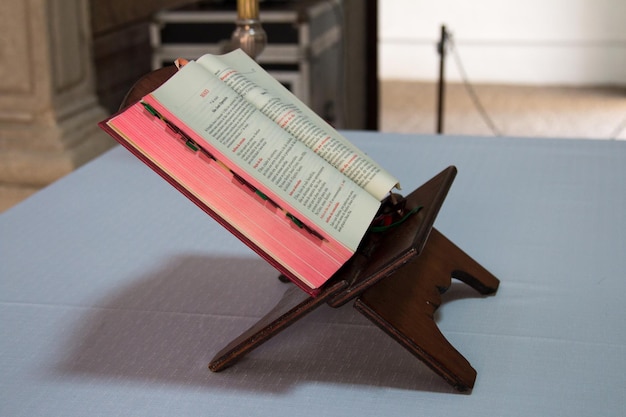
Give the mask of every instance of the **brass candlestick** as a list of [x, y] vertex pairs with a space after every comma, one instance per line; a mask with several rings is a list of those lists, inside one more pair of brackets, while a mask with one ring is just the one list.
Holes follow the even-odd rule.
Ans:
[[252, 58], [256, 59], [264, 49], [267, 43], [267, 36], [261, 25], [259, 17], [259, 5], [258, 0], [237, 0], [237, 8], [238, 16], [236, 22], [236, 27], [231, 37], [231, 42], [234, 49], [240, 48]]

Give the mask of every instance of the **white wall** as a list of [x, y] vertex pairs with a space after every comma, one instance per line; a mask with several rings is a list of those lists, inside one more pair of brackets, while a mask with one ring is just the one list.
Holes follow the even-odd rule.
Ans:
[[[626, 0], [379, 0], [379, 69], [381, 79], [394, 79], [437, 80], [439, 56], [436, 49], [442, 23], [454, 36], [457, 49], [471, 82], [527, 84], [592, 85], [626, 85]], [[450, 81], [459, 81], [459, 73], [452, 55], [448, 52], [446, 62], [446, 78]]]

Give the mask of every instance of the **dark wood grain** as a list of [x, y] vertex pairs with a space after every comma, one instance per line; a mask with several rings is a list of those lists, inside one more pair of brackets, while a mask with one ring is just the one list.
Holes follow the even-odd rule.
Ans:
[[393, 228], [383, 233], [370, 233], [365, 237], [356, 254], [351, 260], [349, 265], [337, 274], [339, 278], [348, 281], [350, 285], [330, 301], [331, 306], [337, 307], [356, 297], [363, 291], [373, 285], [378, 281], [392, 274], [398, 269], [419, 255], [426, 242], [435, 220], [456, 175], [457, 171], [453, 165], [445, 169], [414, 191], [405, 198], [404, 212], [408, 212], [417, 207], [422, 207], [418, 212], [410, 217], [399, 227]]
[[355, 303], [355, 307], [373, 322], [452, 385], [459, 391], [468, 391], [473, 388], [476, 376], [476, 372], [470, 364], [447, 340], [438, 328], [434, 320], [434, 314], [441, 303], [441, 294], [450, 287], [452, 277], [458, 278], [484, 295], [496, 293], [500, 281], [435, 229], [432, 229], [430, 236], [420, 256], [399, 270], [394, 275], [382, 280], [361, 294]]
[[214, 356], [209, 365], [209, 369], [215, 372], [220, 371], [234, 364], [246, 354], [288, 327], [313, 310], [326, 302], [329, 297], [347, 285], [346, 281], [339, 281], [328, 287], [315, 297], [310, 296], [295, 286], [289, 288], [275, 307], [258, 322], [235, 339]]

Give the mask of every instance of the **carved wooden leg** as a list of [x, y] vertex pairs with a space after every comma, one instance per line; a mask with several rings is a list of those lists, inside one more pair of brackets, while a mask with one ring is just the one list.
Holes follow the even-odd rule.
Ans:
[[440, 273], [447, 273], [453, 277], [465, 283], [483, 295], [490, 295], [497, 291], [499, 284], [499, 280], [486, 269], [463, 251], [457, 246], [437, 230], [433, 228], [427, 242], [423, 255], [425, 254], [432, 259], [436, 259], [440, 269]]
[[215, 355], [208, 366], [211, 371], [218, 372], [232, 365], [245, 355], [320, 305], [324, 303], [335, 293], [347, 285], [346, 281], [340, 281], [328, 287], [315, 297], [311, 297], [296, 286], [290, 287], [279, 302], [268, 314]]
[[434, 313], [441, 303], [441, 295], [451, 284], [451, 276], [457, 277], [483, 294], [493, 293], [497, 290], [499, 282], [495, 277], [462, 251], [434, 228], [422, 252], [417, 258], [393, 274], [365, 291], [355, 302], [355, 308], [361, 312], [458, 390], [467, 391], [473, 387], [477, 373], [467, 360], [447, 341], [438, 328], [434, 320]]

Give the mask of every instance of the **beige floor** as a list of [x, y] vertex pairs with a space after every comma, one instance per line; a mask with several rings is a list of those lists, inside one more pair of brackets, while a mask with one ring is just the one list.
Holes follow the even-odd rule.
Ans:
[[[474, 89], [486, 113], [493, 123], [498, 134], [505, 136], [569, 138], [616, 139], [626, 140], [626, 88], [574, 88], [478, 85]], [[381, 86], [381, 111], [380, 130], [388, 132], [417, 133], [434, 134], [436, 130], [437, 86], [432, 83], [393, 81], [382, 81]], [[443, 133], [448, 134], [477, 135], [493, 136], [494, 132], [486, 123], [472, 101], [465, 87], [460, 84], [447, 84], [446, 89]], [[29, 189], [22, 193], [0, 193], [0, 213], [30, 194]]]
[[[482, 107], [495, 128], [491, 129], [473, 102], [463, 84], [447, 84], [445, 90], [443, 120], [443, 134], [455, 134], [563, 138], [626, 139], [626, 87], [616, 88], [601, 87], [593, 88], [479, 85], [472, 87]], [[391, 132], [436, 133], [437, 88], [436, 84], [396, 81], [384, 81], [381, 86], [381, 111], [380, 130]]]

